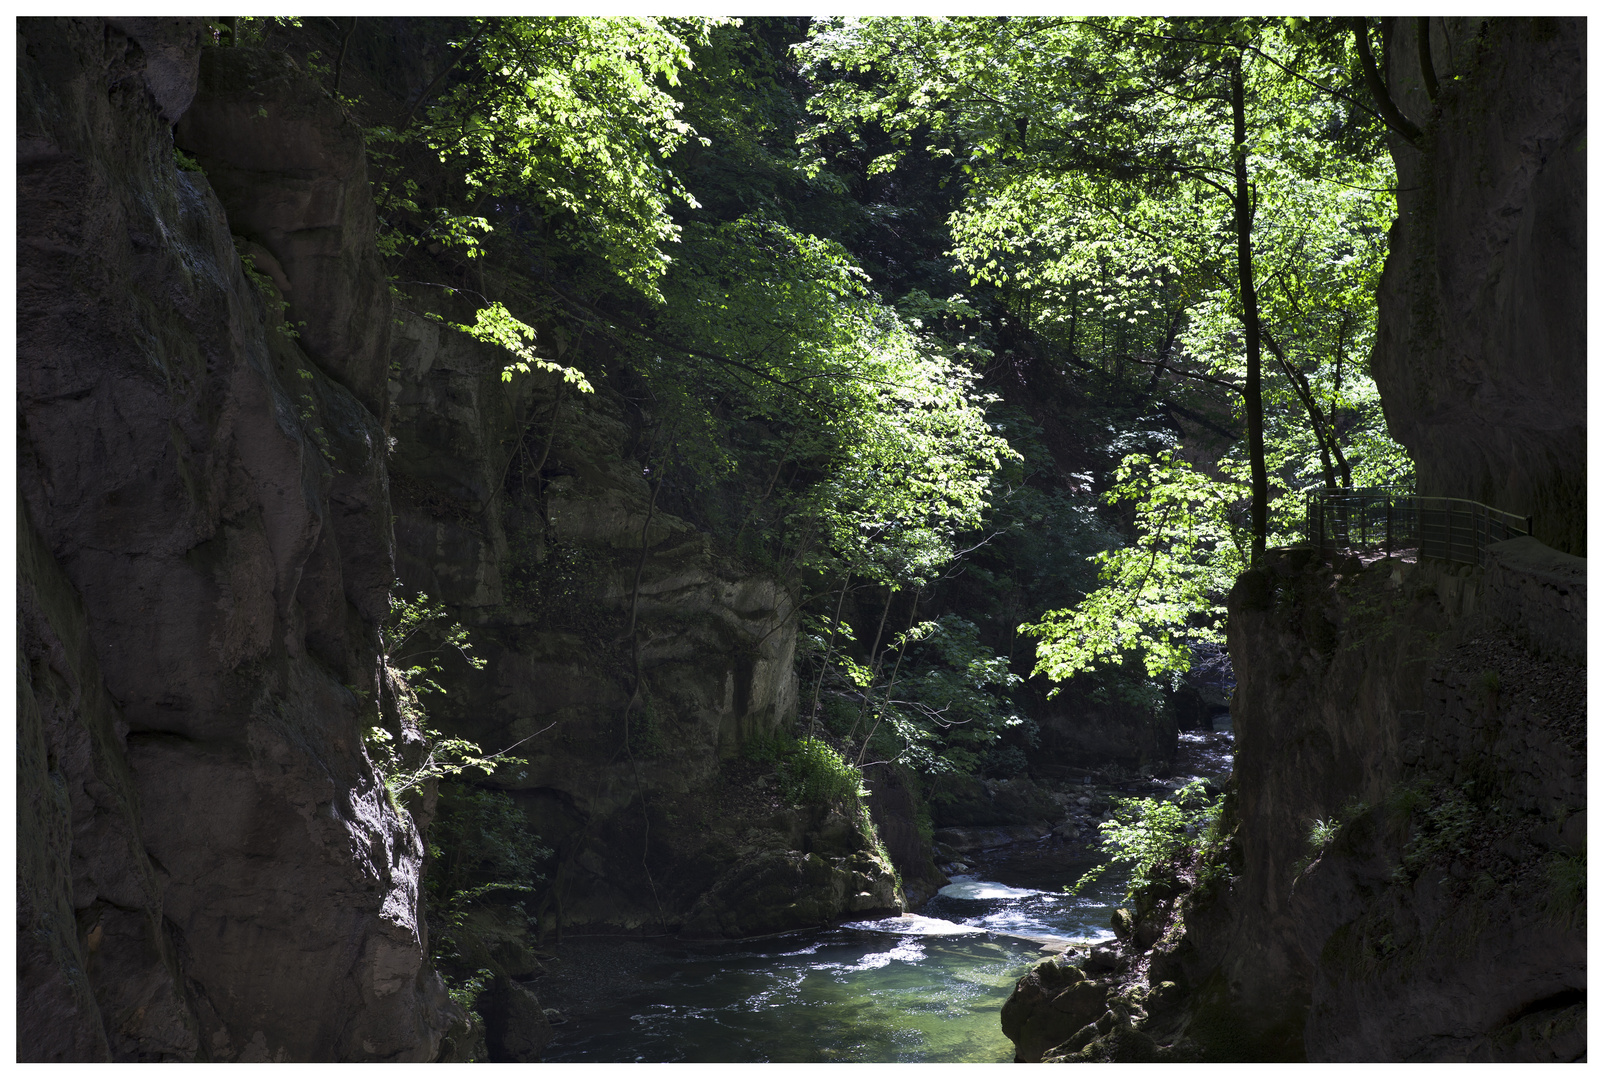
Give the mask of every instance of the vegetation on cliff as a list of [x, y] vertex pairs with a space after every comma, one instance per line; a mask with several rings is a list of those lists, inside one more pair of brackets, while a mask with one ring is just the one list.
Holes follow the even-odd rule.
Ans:
[[[355, 97], [322, 51], [312, 64], [368, 126], [384, 240], [395, 279], [433, 297], [433, 317], [507, 351], [507, 379], [555, 370], [580, 391], [606, 382], [631, 400], [650, 505], [704, 527], [727, 554], [782, 578], [800, 593], [804, 722], [856, 765], [890, 761], [927, 773], [1023, 775], [1037, 739], [1031, 712], [1067, 678], [1150, 709], [1222, 631], [1224, 591], [1255, 554], [1294, 531], [1308, 485], [1407, 481], [1407, 465], [1382, 432], [1374, 386], [1365, 374], [1391, 178], [1352, 32], [1332, 20], [923, 19], [490, 18], [442, 20], [433, 76], [401, 101]], [[630, 711], [651, 704], [637, 673]]]

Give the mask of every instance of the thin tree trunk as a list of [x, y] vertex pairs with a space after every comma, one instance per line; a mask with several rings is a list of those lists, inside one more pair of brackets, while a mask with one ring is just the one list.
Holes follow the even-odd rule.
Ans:
[[1360, 59], [1364, 82], [1370, 91], [1380, 116], [1389, 128], [1418, 149], [1422, 139], [1422, 131], [1406, 117], [1392, 100], [1370, 49], [1367, 20], [1363, 17], [1354, 17], [1350, 20], [1354, 30], [1356, 47]]
[[1248, 435], [1251, 476], [1251, 566], [1261, 561], [1265, 552], [1267, 537], [1268, 480], [1265, 459], [1261, 378], [1261, 350], [1259, 309], [1253, 277], [1252, 226], [1253, 205], [1248, 180], [1244, 80], [1240, 52], [1231, 70], [1231, 95], [1235, 184], [1234, 202], [1239, 286], [1247, 357], [1247, 370], [1244, 391], [1244, 408]]
[[1078, 307], [1078, 280], [1071, 278], [1070, 316], [1068, 338], [1070, 359], [1075, 360], [1080, 359], [1076, 343], [1077, 337]]
[[740, 538], [747, 526], [760, 508], [765, 504], [772, 493], [788, 456], [792, 444], [788, 443], [781, 455], [773, 474], [763, 494], [744, 517], [731, 545], [738, 551]]
[[333, 85], [333, 93], [337, 98], [339, 93], [344, 62], [347, 54], [349, 43], [357, 23], [357, 16], [352, 16], [350, 24], [342, 38], [340, 50], [335, 67]]
[[860, 712], [847, 736], [850, 739], [864, 719], [873, 693], [873, 678], [878, 675], [880, 660], [875, 657], [896, 591], [894, 588], [888, 586], [888, 595], [869, 655], [871, 675], [871, 685], [865, 688], [864, 697]]
[[845, 596], [851, 583], [852, 573], [850, 570], [844, 579], [825, 653], [811, 702], [809, 729], [811, 735], [817, 728], [817, 717], [822, 691], [822, 684], [833, 649], [833, 643], [840, 625], [840, 618]]
[[[919, 600], [919, 589], [916, 588], [910, 612], [910, 617], [896, 663], [885, 690], [885, 703], [888, 707], [909, 642], [908, 637], [915, 622]], [[881, 717], [877, 717], [873, 726], [866, 734], [864, 742], [855, 764], [861, 768], [870, 742], [879, 725]]]
[[[1336, 414], [1340, 391], [1342, 362], [1344, 358], [1346, 337], [1350, 319], [1350, 312], [1345, 308], [1343, 312], [1333, 364], [1331, 408], [1330, 413], [1333, 438], [1336, 439]], [[1351, 488], [1351, 472], [1346, 459], [1339, 454], [1339, 460], [1343, 475], [1342, 484], [1344, 488]]]
[[1306, 377], [1290, 361], [1274, 338], [1267, 330], [1262, 330], [1263, 343], [1268, 346], [1291, 383], [1297, 396], [1305, 408], [1319, 448], [1326, 487], [1333, 488], [1337, 487], [1335, 472], [1332, 465], [1333, 452], [1342, 461], [1344, 476], [1347, 476], [1347, 466], [1337, 443], [1334, 423], [1329, 423], [1320, 411]]

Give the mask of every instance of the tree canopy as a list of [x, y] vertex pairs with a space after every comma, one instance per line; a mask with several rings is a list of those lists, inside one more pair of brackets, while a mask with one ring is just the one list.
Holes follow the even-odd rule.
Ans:
[[[1187, 18], [838, 19], [819, 26], [803, 50], [815, 78], [830, 80], [815, 100], [824, 118], [816, 135], [845, 124], [891, 131], [899, 144], [874, 165], [886, 169], [916, 149], [961, 160], [968, 191], [950, 220], [955, 253], [974, 280], [1000, 288], [1043, 336], [1066, 341], [1073, 356], [1096, 349], [1194, 383], [1224, 400], [1245, 438], [1212, 461], [1179, 457], [1174, 448], [1125, 460], [1109, 496], [1134, 507], [1137, 548], [1101, 555], [1105, 585], [1077, 607], [1051, 613], [1032, 630], [1043, 638], [1040, 669], [1056, 677], [1135, 654], [1151, 674], [1187, 668], [1187, 642], [1216, 638], [1224, 585], [1270, 543], [1289, 540], [1300, 490], [1313, 478], [1351, 483], [1357, 455], [1363, 480], [1398, 479], [1401, 459], [1381, 442], [1372, 385], [1355, 368], [1373, 333], [1373, 286], [1382, 261], [1392, 179], [1375, 119], [1351, 90], [1361, 66], [1345, 28], [1328, 20]], [[1363, 413], [1364, 450], [1346, 455], [1334, 417]], [[1086, 338], [1094, 321], [1102, 340]]]
[[[966, 571], [1012, 598], [985, 602], [1013, 619], [973, 648], [1014, 651], [1019, 629], [1037, 671], [1053, 680], [1124, 669], [1150, 679], [1187, 670], [1194, 647], [1220, 639], [1228, 584], [1269, 546], [1294, 539], [1304, 490], [1321, 485], [1408, 483], [1409, 463], [1387, 437], [1367, 365], [1394, 181], [1352, 26], [1333, 19], [1116, 17], [777, 19], [493, 17], [458, 20], [435, 80], [373, 131], [387, 248], [397, 261], [432, 254], [461, 268], [448, 294], [475, 297], [472, 317], [444, 321], [506, 351], [508, 379], [547, 369], [585, 390], [622, 362], [645, 421], [643, 448], [651, 484], [740, 554], [797, 582], [819, 618], [814, 699], [829, 678], [866, 686], [911, 648], [923, 590]], [[1107, 409], [1093, 465], [1068, 466], [1042, 441], [1043, 403], [1017, 397], [1031, 363], [1079, 384], [1081, 421]], [[860, 642], [843, 614], [861, 589], [884, 590], [881, 631]], [[1034, 561], [1089, 560], [1086, 571], [1014, 567], [1027, 550]], [[912, 605], [903, 635], [883, 627], [899, 594]], [[432, 187], [400, 161], [431, 161]], [[562, 350], [587, 334], [605, 353]], [[465, 269], [494, 252], [495, 275]]]

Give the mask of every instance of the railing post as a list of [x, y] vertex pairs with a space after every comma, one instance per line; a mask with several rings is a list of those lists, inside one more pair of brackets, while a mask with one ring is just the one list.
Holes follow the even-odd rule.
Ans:
[[1392, 496], [1390, 492], [1386, 497], [1386, 536], [1385, 549], [1387, 557], [1391, 557], [1393, 542], [1393, 529]]

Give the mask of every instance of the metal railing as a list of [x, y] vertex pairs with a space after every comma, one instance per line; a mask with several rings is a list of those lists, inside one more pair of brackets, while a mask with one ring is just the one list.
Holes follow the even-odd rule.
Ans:
[[1391, 556], [1394, 552], [1481, 565], [1488, 544], [1532, 533], [1532, 520], [1469, 500], [1398, 493], [1379, 488], [1356, 489], [1319, 489], [1307, 494], [1306, 538], [1325, 553], [1379, 551]]

